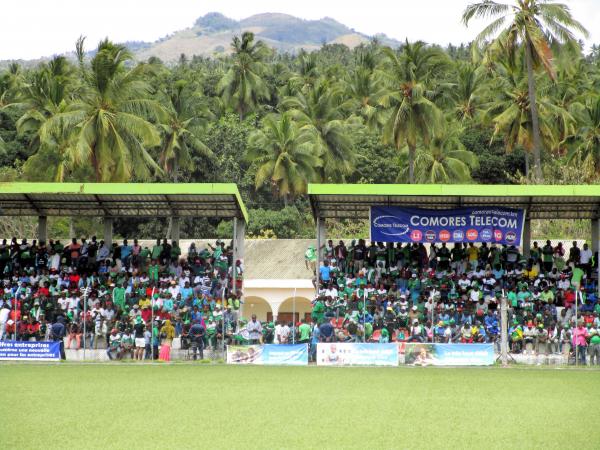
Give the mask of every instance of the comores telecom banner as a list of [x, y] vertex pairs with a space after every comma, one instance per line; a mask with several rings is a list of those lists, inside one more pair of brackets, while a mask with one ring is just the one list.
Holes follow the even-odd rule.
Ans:
[[60, 359], [60, 342], [38, 342], [16, 341], [0, 341], [0, 360], [26, 360], [49, 361], [55, 361]]
[[317, 365], [334, 366], [398, 366], [398, 347], [396, 343], [382, 344], [356, 343], [319, 343], [317, 346]]
[[227, 364], [277, 365], [308, 365], [308, 344], [284, 345], [265, 344], [267, 345], [227, 346]]
[[419, 243], [462, 242], [486, 242], [519, 246], [521, 242], [525, 210], [496, 207], [474, 207], [438, 210], [383, 206], [372, 206], [370, 212], [371, 240], [385, 242], [415, 242]]

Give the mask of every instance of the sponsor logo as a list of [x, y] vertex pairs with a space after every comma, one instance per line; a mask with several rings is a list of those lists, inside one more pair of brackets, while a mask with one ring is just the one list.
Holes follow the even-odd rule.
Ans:
[[482, 241], [491, 241], [492, 237], [492, 231], [493, 230], [485, 228], [487, 229], [483, 229], [480, 234], [480, 237]]
[[422, 240], [423, 236], [421, 231], [419, 230], [414, 230], [410, 232], [410, 237], [413, 242], [419, 242]]
[[478, 233], [476, 229], [468, 229], [466, 233], [467, 240], [472, 241], [473, 241], [477, 240], [478, 236]]
[[505, 239], [507, 243], [512, 244], [516, 242], [517, 238], [517, 236], [515, 232], [511, 231], [506, 233]]
[[447, 230], [441, 230], [439, 233], [439, 237], [440, 241], [445, 242], [449, 241], [451, 236], [451, 233]]
[[409, 231], [409, 225], [404, 223], [399, 222], [403, 219], [394, 216], [388, 215], [384, 215], [376, 217], [372, 220], [372, 227], [376, 229], [379, 233], [390, 236], [401, 236], [407, 234]]
[[461, 230], [455, 230], [453, 233], [453, 240], [457, 242], [462, 242], [464, 239], [464, 232]]
[[425, 233], [425, 240], [428, 242], [434, 242], [436, 239], [436, 235], [435, 231], [431, 230], [427, 230]]
[[501, 230], [494, 230], [494, 237], [495, 241], [499, 242], [500, 241], [503, 239], [503, 234]]

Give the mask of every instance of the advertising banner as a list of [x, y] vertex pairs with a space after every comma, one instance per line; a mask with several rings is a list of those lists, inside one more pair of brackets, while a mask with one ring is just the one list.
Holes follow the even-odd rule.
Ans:
[[372, 206], [370, 213], [371, 241], [379, 242], [436, 243], [447, 242], [451, 243], [474, 242], [484, 242], [519, 246], [521, 243], [525, 211], [524, 209], [512, 209], [500, 207], [474, 207], [438, 210], [384, 206]]
[[227, 364], [277, 365], [308, 365], [308, 344], [282, 345], [266, 344], [268, 345], [227, 346]]
[[372, 366], [398, 366], [398, 347], [396, 343], [380, 344], [356, 343], [319, 343], [317, 346], [317, 365], [332, 366], [353, 366], [357, 365]]
[[399, 358], [401, 363], [409, 365], [422, 366], [434, 365], [435, 366], [478, 366], [493, 365], [495, 361], [494, 344], [445, 344], [423, 343], [402, 343], [399, 348], [400, 354]]
[[0, 360], [26, 360], [49, 361], [58, 361], [60, 358], [60, 342], [38, 342], [16, 341], [0, 341]]

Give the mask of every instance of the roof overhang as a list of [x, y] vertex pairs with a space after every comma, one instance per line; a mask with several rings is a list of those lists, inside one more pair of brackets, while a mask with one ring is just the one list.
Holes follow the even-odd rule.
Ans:
[[127, 217], [145, 218], [174, 216], [181, 217], [239, 218], [247, 222], [248, 216], [236, 184], [160, 183], [0, 183], [0, 207], [4, 216], [69, 216], [122, 218]]
[[596, 185], [556, 185], [398, 185], [371, 185], [309, 184], [308, 192], [314, 216], [319, 218], [358, 219], [368, 219], [370, 206], [375, 205], [418, 207], [432, 209], [445, 209], [468, 206], [500, 206], [526, 209], [528, 219], [598, 219], [600, 215], [600, 186]]

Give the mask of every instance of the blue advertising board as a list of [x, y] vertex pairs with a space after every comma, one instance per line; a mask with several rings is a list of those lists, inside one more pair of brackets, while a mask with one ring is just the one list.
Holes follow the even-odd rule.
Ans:
[[493, 365], [495, 361], [494, 344], [449, 344], [427, 343], [407, 343], [401, 345], [400, 352], [403, 357], [403, 363], [408, 365], [423, 366], [431, 365], [438, 366], [478, 366]]
[[267, 344], [265, 345], [256, 345], [238, 346], [234, 345], [227, 346], [227, 364], [233, 364], [273, 365], [308, 365], [308, 344], [283, 345]]
[[26, 360], [49, 361], [60, 360], [60, 342], [39, 342], [17, 341], [0, 341], [0, 360]]
[[452, 243], [473, 242], [484, 242], [519, 246], [521, 244], [525, 210], [489, 206], [437, 210], [388, 206], [372, 206], [370, 212], [371, 241], [383, 242], [428, 243], [448, 242]]
[[308, 365], [308, 344], [284, 345], [267, 344], [263, 345], [262, 362], [265, 365]]
[[395, 343], [379, 344], [363, 343], [319, 343], [317, 346], [317, 365], [336, 366], [352, 366], [356, 365], [363, 366], [398, 366], [398, 345]]

